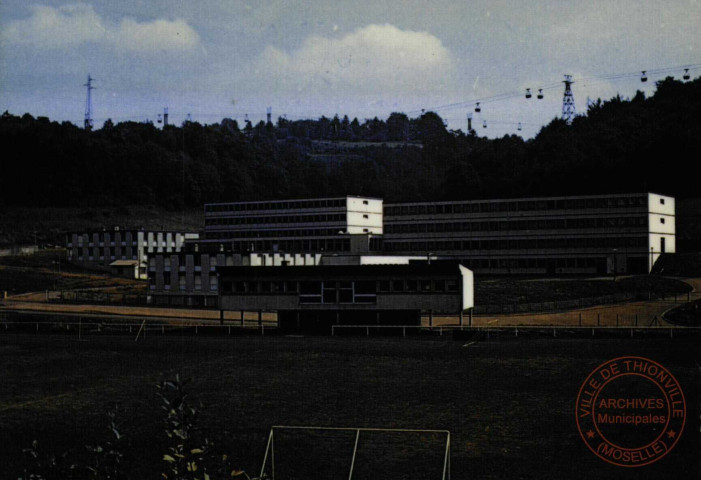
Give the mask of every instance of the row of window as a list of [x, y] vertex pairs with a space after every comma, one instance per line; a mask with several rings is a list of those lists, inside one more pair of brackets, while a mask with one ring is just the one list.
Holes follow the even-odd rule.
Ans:
[[447, 204], [443, 204], [385, 205], [384, 210], [385, 215], [392, 216], [422, 214], [480, 213], [497, 212], [514, 212], [540, 210], [602, 209], [615, 208], [645, 207], [647, 203], [647, 196], [636, 196], [630, 197], [584, 198], [499, 201], [466, 202]]
[[[196, 291], [202, 291], [203, 289], [203, 280], [202, 275], [197, 274], [193, 276], [193, 283], [192, 288]], [[181, 273], [177, 277], [177, 288], [181, 291], [187, 291], [187, 278], [185, 274]], [[217, 291], [218, 286], [217, 277], [216, 275], [208, 275], [208, 288], [204, 288], [207, 291]], [[163, 277], [163, 284], [164, 290], [171, 290], [173, 287], [172, 275], [166, 274]], [[152, 291], [156, 289], [156, 279], [154, 275], [149, 275], [148, 279], [149, 283], [149, 287]]]
[[205, 219], [205, 226], [216, 225], [259, 225], [289, 223], [326, 223], [330, 222], [341, 223], [345, 223], [347, 217], [345, 212], [341, 214], [326, 214], [306, 215], [262, 216], [217, 217]]
[[605, 248], [647, 248], [648, 238], [640, 237], [580, 238], [545, 238], [523, 239], [473, 240], [431, 241], [423, 241], [401, 242], [384, 239], [384, 250], [390, 252], [423, 252], [485, 250], [507, 250], [582, 249]]
[[302, 230], [297, 229], [293, 230], [282, 229], [274, 230], [253, 230], [241, 231], [237, 230], [213, 231], [206, 232], [206, 239], [222, 239], [245, 238], [259, 238], [294, 237], [308, 237], [331, 236], [338, 236], [344, 231], [342, 226], [335, 228], [306, 229]]
[[294, 200], [263, 202], [232, 203], [228, 204], [205, 204], [205, 213], [216, 212], [250, 211], [263, 210], [282, 210], [312, 208], [331, 208], [346, 207], [347, 201], [344, 197], [339, 199]]
[[333, 280], [317, 281], [222, 281], [222, 293], [245, 294], [269, 294], [273, 293], [288, 294], [299, 294], [300, 303], [375, 303], [377, 293], [413, 293], [418, 292], [453, 293], [458, 292], [458, 280], [453, 280], [405, 279], [407, 280], [389, 280], [337, 281]]
[[625, 217], [601, 218], [540, 219], [520, 220], [504, 220], [486, 221], [421, 223], [385, 224], [385, 234], [399, 233], [464, 232], [542, 230], [588, 229], [599, 228], [645, 227], [647, 223], [647, 216], [629, 216]]

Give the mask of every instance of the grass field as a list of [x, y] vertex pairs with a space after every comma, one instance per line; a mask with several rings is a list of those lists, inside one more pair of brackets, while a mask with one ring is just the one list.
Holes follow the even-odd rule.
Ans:
[[[259, 469], [270, 425], [356, 426], [394, 428], [449, 429], [452, 434], [452, 479], [578, 479], [661, 478], [690, 479], [699, 477], [701, 378], [698, 366], [701, 360], [698, 338], [552, 338], [536, 336], [496, 336], [473, 343], [442, 338], [409, 338], [179, 337], [152, 337], [136, 344], [131, 337], [91, 337], [79, 343], [74, 336], [0, 333], [0, 456], [6, 478], [17, 478], [22, 465], [22, 449], [38, 439], [41, 447], [56, 452], [71, 451], [74, 459], [85, 458], [85, 444], [103, 443], [107, 436], [105, 411], [118, 403], [126, 440], [125, 463], [130, 466], [131, 478], [158, 478], [166, 443], [154, 384], [179, 372], [190, 380], [189, 391], [206, 406], [200, 420], [203, 432], [251, 474]], [[587, 450], [575, 427], [574, 404], [578, 389], [591, 370], [604, 361], [620, 355], [640, 355], [659, 361], [677, 377], [684, 389], [688, 410], [686, 427], [678, 446], [661, 461], [641, 469], [625, 469], [604, 463]], [[425, 475], [433, 456], [414, 452], [411, 479], [440, 478], [435, 468]], [[339, 461], [348, 462], [350, 450], [337, 453]], [[382, 453], [387, 459], [400, 454], [390, 448]], [[356, 478], [379, 478], [369, 472]], [[286, 478], [280, 470], [276, 478]]]
[[28, 292], [42, 292], [46, 290], [65, 290], [87, 288], [93, 288], [108, 291], [116, 289], [121, 291], [146, 292], [146, 282], [112, 276], [105, 272], [83, 268], [67, 261], [65, 249], [44, 249], [32, 255], [0, 257], [0, 295], [5, 291], [12, 295]]

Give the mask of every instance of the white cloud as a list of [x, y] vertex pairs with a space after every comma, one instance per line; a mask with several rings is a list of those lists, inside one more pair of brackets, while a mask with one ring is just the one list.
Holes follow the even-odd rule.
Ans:
[[75, 47], [82, 44], [91, 43], [110, 47], [120, 52], [154, 52], [190, 50], [200, 44], [200, 38], [196, 31], [183, 20], [172, 21], [160, 19], [141, 23], [126, 17], [118, 24], [111, 24], [104, 21], [91, 5], [81, 4], [73, 4], [56, 8], [40, 5], [31, 7], [31, 14], [28, 18], [11, 22], [2, 33], [3, 43], [26, 46], [50, 50]]
[[434, 93], [453, 83], [454, 77], [454, 59], [439, 39], [429, 33], [402, 30], [390, 24], [380, 25], [371, 24], [339, 38], [308, 37], [298, 49], [290, 53], [271, 46], [267, 47], [254, 64], [254, 78], [279, 92], [295, 93], [348, 93], [380, 95], [423, 94]]

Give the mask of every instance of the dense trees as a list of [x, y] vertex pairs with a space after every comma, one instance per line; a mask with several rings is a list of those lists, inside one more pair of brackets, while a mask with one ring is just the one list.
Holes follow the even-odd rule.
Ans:
[[404, 113], [392, 113], [386, 121], [375, 118], [360, 122], [347, 116], [294, 121], [279, 118], [277, 124], [239, 125], [235, 120], [223, 119], [219, 124], [207, 125], [192, 122], [158, 129], [150, 124], [106, 121], [104, 127], [91, 133], [68, 123], [51, 122], [48, 118], [3, 114], [0, 118], [0, 138], [6, 147], [0, 166], [0, 203], [7, 205], [62, 205], [151, 203], [173, 208], [200, 205], [205, 202], [357, 194], [381, 196], [388, 200], [434, 200], [653, 190], [682, 197], [699, 195], [696, 178], [689, 169], [701, 142], [701, 80], [683, 83], [669, 79], [659, 82], [656, 94], [648, 99], [640, 92], [631, 99], [616, 98], [592, 104], [586, 116], [577, 117], [571, 126], [556, 119], [542, 129], [534, 139], [527, 141], [513, 135], [491, 140], [479, 137], [474, 132], [448, 131], [441, 117], [430, 111], [410, 120]]

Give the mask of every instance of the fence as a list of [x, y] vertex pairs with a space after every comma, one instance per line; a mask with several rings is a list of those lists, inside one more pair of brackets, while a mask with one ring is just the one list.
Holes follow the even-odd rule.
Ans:
[[139, 321], [121, 322], [114, 322], [96, 321], [79, 317], [72, 317], [68, 319], [45, 320], [45, 318], [10, 320], [6, 318], [0, 318], [0, 333], [44, 334], [74, 335], [80, 340], [96, 335], [105, 336], [113, 335], [120, 336], [134, 336], [135, 341], [156, 335], [161, 336], [176, 335], [198, 335], [227, 336], [245, 334], [267, 335], [278, 330], [277, 325], [265, 324], [204, 324], [192, 322], [184, 322], [179, 324], [159, 322], [143, 319]]
[[409, 334], [429, 334], [441, 336], [450, 334], [454, 338], [478, 338], [482, 336], [488, 339], [492, 336], [502, 334], [511, 335], [515, 337], [525, 334], [533, 334], [559, 336], [581, 336], [614, 335], [619, 337], [645, 334], [668, 335], [672, 339], [675, 335], [701, 335], [701, 327], [687, 327], [672, 325], [663, 325], [659, 324], [649, 325], [629, 325], [611, 326], [607, 325], [597, 326], [568, 326], [564, 325], [554, 326], [539, 325], [523, 326], [469, 326], [445, 325], [434, 327], [428, 327], [421, 325], [336, 325], [332, 326], [332, 336], [341, 335], [343, 331], [350, 335], [362, 336], [381, 335], [392, 335], [405, 337]]

